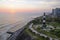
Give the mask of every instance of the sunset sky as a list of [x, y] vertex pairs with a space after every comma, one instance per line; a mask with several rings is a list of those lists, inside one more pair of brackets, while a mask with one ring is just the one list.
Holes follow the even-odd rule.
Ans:
[[23, 11], [21, 12], [26, 11], [33, 11], [37, 10], [42, 11], [47, 10], [45, 11], [50, 10], [53, 8], [60, 7], [60, 0], [0, 0], [0, 13], [2, 11], [3, 12], [7, 12], [5, 11], [10, 12], [12, 12], [21, 11], [19, 12]]

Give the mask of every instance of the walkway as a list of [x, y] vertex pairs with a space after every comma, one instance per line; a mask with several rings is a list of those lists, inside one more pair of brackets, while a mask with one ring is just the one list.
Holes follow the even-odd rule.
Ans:
[[[29, 28], [32, 32], [41, 36], [44, 36], [45, 38], [48, 37], [48, 36], [39, 32], [38, 32], [32, 28], [33, 22], [29, 27]], [[52, 40], [54, 39], [51, 37], [48, 38], [51, 40]], [[53, 40], [58, 40], [59, 39], [55, 39]]]

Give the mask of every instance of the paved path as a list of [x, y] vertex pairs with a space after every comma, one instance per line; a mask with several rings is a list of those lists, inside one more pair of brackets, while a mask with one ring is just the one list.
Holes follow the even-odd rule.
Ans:
[[15, 40], [18, 35], [22, 32], [24, 28], [23, 28], [21, 29], [20, 29], [15, 32], [14, 33], [12, 36], [10, 36], [8, 40]]
[[[48, 37], [48, 36], [39, 32], [38, 32], [32, 28], [33, 22], [29, 27], [29, 28], [33, 33], [38, 34], [41, 36], [44, 36], [45, 38]], [[50, 40], [53, 40], [51, 39], [53, 38], [49, 37]], [[54, 39], [57, 40], [59, 39]]]

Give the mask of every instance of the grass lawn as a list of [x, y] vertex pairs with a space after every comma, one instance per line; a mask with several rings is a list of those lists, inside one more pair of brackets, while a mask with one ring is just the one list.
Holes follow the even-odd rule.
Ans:
[[52, 25], [54, 27], [60, 27], [60, 23], [56, 22], [52, 22], [48, 23], [48, 25]]
[[41, 33], [46, 34], [48, 36], [52, 37], [53, 38], [57, 38], [57, 36], [52, 34], [49, 32], [45, 31], [40, 28], [37, 28], [36, 30]]
[[30, 35], [30, 36], [34, 38], [34, 40], [47, 40], [47, 38], [45, 38], [42, 36], [40, 36], [32, 32], [31, 30], [27, 29], [24, 31]]

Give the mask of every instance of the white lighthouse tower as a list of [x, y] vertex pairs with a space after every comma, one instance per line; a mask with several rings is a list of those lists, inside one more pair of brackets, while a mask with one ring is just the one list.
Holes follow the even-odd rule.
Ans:
[[42, 21], [42, 28], [46, 28], [46, 17], [45, 13], [44, 13]]

